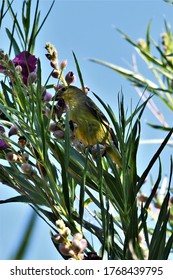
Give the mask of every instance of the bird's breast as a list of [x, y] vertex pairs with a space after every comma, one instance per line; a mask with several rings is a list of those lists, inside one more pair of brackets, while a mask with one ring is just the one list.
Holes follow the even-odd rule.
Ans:
[[73, 120], [72, 121], [77, 124], [77, 128], [75, 132], [75, 137], [76, 135], [77, 140], [81, 141], [84, 145], [88, 146], [89, 145], [94, 145], [98, 142], [101, 143], [105, 143], [106, 141], [107, 135], [107, 131], [103, 124], [100, 121], [93, 117], [93, 115], [88, 113], [80, 112], [81, 111], [80, 108], [77, 110], [72, 110], [72, 107], [69, 114], [69, 120]]

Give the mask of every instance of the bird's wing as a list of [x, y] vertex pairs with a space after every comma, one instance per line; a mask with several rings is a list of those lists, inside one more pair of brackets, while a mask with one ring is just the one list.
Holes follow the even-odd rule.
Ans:
[[111, 127], [111, 126], [107, 119], [103, 113], [91, 99], [87, 96], [86, 97], [85, 103], [86, 105], [95, 117], [100, 120], [100, 121], [106, 128], [110, 134], [114, 143], [116, 147], [117, 149], [118, 147], [118, 141], [116, 136], [112, 128]]

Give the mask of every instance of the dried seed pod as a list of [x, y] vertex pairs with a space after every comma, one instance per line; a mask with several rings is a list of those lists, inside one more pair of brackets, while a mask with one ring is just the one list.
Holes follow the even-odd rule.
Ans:
[[16, 127], [12, 125], [10, 128], [8, 135], [9, 137], [13, 135], [17, 135], [18, 134], [18, 130], [17, 127]]
[[6, 155], [6, 160], [8, 160], [10, 162], [14, 162], [18, 160], [18, 156], [15, 154], [11, 152], [8, 152]]
[[22, 171], [26, 174], [31, 175], [33, 171], [33, 167], [29, 164], [27, 163], [23, 163], [21, 166]]
[[65, 77], [65, 79], [68, 85], [69, 85], [74, 82], [76, 81], [76, 77], [72, 71], [71, 71], [67, 73]]
[[61, 140], [59, 139], [64, 139], [64, 132], [61, 130], [56, 130], [56, 132], [55, 130], [53, 134], [56, 139]]

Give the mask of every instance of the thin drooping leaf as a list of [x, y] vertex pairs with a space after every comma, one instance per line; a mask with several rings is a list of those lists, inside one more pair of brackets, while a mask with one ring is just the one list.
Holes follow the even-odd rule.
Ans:
[[76, 67], [78, 74], [81, 85], [83, 92], [85, 89], [83, 79], [81, 71], [79, 65], [78, 61], [74, 52], [73, 53], [72, 51], [73, 55], [75, 61]]
[[14, 37], [14, 32], [15, 28], [14, 30], [15, 26], [15, 20], [14, 23], [12, 33], [10, 32], [8, 28], [6, 28], [6, 32], [10, 40], [10, 44], [9, 53], [10, 56], [11, 52], [12, 47], [13, 47], [15, 54], [16, 55], [20, 53], [20, 49], [17, 42]]
[[37, 217], [37, 215], [34, 211], [28, 221], [28, 223], [25, 228], [25, 230], [19, 244], [21, 245], [17, 248], [17, 250], [12, 255], [9, 259], [12, 260], [20, 260], [24, 259], [26, 253], [28, 249], [28, 247], [30, 243], [35, 226], [36, 221]]
[[16, 31], [18, 35], [18, 37], [22, 47], [22, 49], [24, 49], [25, 41], [25, 40], [21, 26], [18, 20], [17, 19], [16, 15], [12, 7], [12, 1], [11, 4], [9, 0], [7, 0], [9, 10], [12, 16], [13, 21], [17, 22], [16, 23]]
[[19, 195], [21, 196], [17, 196], [4, 200], [0, 200], [0, 204], [4, 204], [14, 202], [30, 203], [30, 202], [29, 198], [24, 195]]
[[155, 259], [157, 256], [160, 250], [160, 246], [162, 243], [163, 248], [162, 249], [163, 252], [164, 244], [161, 242], [163, 241], [165, 242], [166, 229], [166, 225], [168, 221], [169, 215], [168, 210], [168, 206], [170, 194], [168, 193], [167, 193], [161, 207], [157, 222], [153, 233], [152, 236], [149, 247], [149, 259]]
[[51, 5], [50, 8], [49, 8], [47, 13], [39, 27], [40, 13], [40, 11], [38, 11], [39, 4], [39, 0], [37, 0], [35, 11], [33, 23], [31, 34], [29, 40], [28, 47], [28, 51], [32, 53], [33, 53], [36, 39], [41, 30], [49, 15], [52, 9], [55, 2], [55, 0], [53, 0]]
[[144, 182], [144, 181], [151, 169], [154, 164], [159, 157], [164, 148], [165, 147], [173, 132], [173, 127], [165, 138], [164, 140], [157, 151], [152, 158], [147, 167], [143, 173], [141, 177], [137, 186], [137, 190], [139, 190], [142, 185]]

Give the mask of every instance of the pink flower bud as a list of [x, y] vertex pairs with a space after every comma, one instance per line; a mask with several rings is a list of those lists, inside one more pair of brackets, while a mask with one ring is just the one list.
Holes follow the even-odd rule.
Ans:
[[65, 77], [65, 79], [68, 85], [69, 85], [74, 82], [76, 81], [76, 77], [72, 71], [70, 71], [70, 73], [69, 71]]
[[9, 137], [13, 135], [17, 135], [18, 134], [18, 130], [15, 126], [11, 126], [11, 127], [8, 134]]
[[67, 60], [63, 60], [60, 64], [60, 69], [63, 70], [64, 70], [65, 67], [66, 69], [67, 64]]
[[14, 162], [18, 160], [18, 156], [15, 154], [11, 152], [8, 152], [6, 155], [6, 160], [8, 160], [10, 162]]
[[48, 92], [46, 91], [44, 95], [43, 100], [44, 102], [48, 102], [52, 100], [52, 95]]
[[82, 252], [82, 245], [80, 241], [76, 239], [72, 241], [72, 250], [76, 253], [74, 254], [79, 254], [77, 253]]
[[36, 72], [33, 72], [29, 73], [29, 75], [27, 81], [28, 84], [34, 84], [32, 83], [36, 82], [37, 78], [37, 73]]
[[18, 140], [18, 145], [19, 145], [24, 148], [26, 145], [27, 141], [25, 137], [26, 136], [20, 136]]
[[56, 139], [64, 139], [64, 132], [61, 130], [56, 130], [56, 132], [55, 130], [53, 134]]
[[0, 126], [0, 133], [4, 135], [5, 135], [5, 130], [3, 126]]
[[51, 61], [50, 63], [53, 68], [55, 69], [59, 68], [58, 67], [57, 61]]
[[52, 237], [52, 241], [53, 239], [54, 243], [59, 244], [64, 242], [64, 238], [61, 234], [57, 234], [53, 236]]
[[26, 174], [29, 175], [31, 175], [33, 171], [33, 167], [29, 164], [27, 163], [23, 163], [21, 166], [22, 171]]
[[67, 226], [66, 228], [65, 226], [63, 235], [66, 237], [69, 237], [67, 236], [71, 235], [71, 231]]
[[55, 223], [57, 227], [57, 228], [62, 229], [66, 228], [65, 227], [65, 223], [62, 221], [64, 220], [58, 219]]
[[49, 131], [52, 132], [56, 132], [54, 131], [58, 130], [58, 125], [55, 123], [51, 123], [49, 127]]
[[74, 239], [75, 240], [81, 240], [83, 236], [82, 233], [78, 233], [74, 234], [73, 240]]
[[82, 239], [80, 240], [82, 249], [83, 252], [86, 248], [88, 244], [87, 245], [87, 240], [86, 239]]
[[53, 75], [51, 76], [58, 79], [59, 77], [60, 76], [58, 71], [56, 70], [54, 70], [51, 75]]
[[102, 157], [103, 156], [104, 156], [106, 152], [106, 146], [99, 144], [99, 148], [98, 149], [97, 144], [95, 144], [95, 145], [91, 147], [91, 153], [94, 159], [96, 159], [98, 155], [99, 151]]
[[21, 65], [17, 65], [15, 68], [18, 73], [21, 73], [22, 71], [22, 66]]
[[90, 90], [90, 88], [86, 86], [85, 85], [84, 90], [87, 95]]
[[22, 158], [27, 161], [28, 161], [29, 157], [29, 154], [25, 152], [22, 154]]
[[62, 254], [66, 256], [70, 256], [70, 249], [68, 245], [66, 244], [60, 243], [59, 246], [59, 250]]

